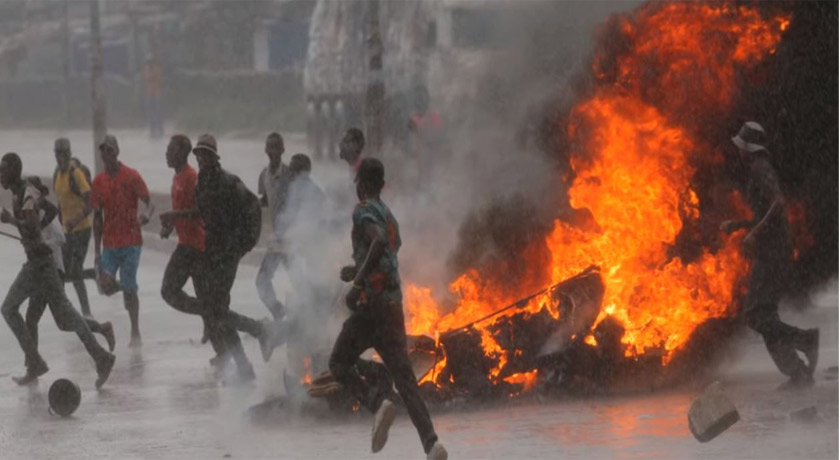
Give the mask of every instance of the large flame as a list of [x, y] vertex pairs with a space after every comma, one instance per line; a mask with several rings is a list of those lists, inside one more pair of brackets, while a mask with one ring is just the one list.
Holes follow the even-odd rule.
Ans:
[[[691, 186], [694, 159], [719, 155], [692, 137], [688, 122], [695, 113], [710, 116], [728, 111], [738, 90], [737, 75], [773, 53], [791, 17], [782, 15], [766, 18], [754, 7], [700, 3], [648, 3], [631, 17], [621, 18], [618, 29], [627, 48], [617, 56], [595, 55], [592, 66], [598, 86], [591, 96], [574, 107], [561, 129], [568, 135], [573, 181], [569, 189], [570, 205], [591, 214], [592, 219], [586, 226], [557, 220], [544, 242], [552, 255], [546, 278], [557, 284], [592, 265], [600, 266], [605, 286], [604, 300], [597, 323], [610, 316], [624, 325], [625, 355], [632, 356], [656, 351], [665, 365], [688, 339], [696, 327], [708, 319], [733, 315], [736, 284], [748, 271], [748, 264], [739, 254], [739, 236], [721, 236], [722, 242], [714, 251], [706, 248], [700, 256], [686, 262], [668, 253], [685, 224], [699, 219], [699, 198]], [[482, 277], [479, 271], [471, 268], [449, 285], [458, 302], [454, 311], [443, 316], [430, 290], [408, 283], [406, 289], [407, 329], [410, 334], [437, 335], [470, 323], [530, 293], [521, 289], [501, 288]], [[511, 350], [503, 350], [482, 322], [478, 324], [483, 348], [498, 363], [487, 378], [497, 382]], [[547, 294], [531, 300], [524, 309], [533, 313], [546, 306], [555, 318], [559, 315]], [[534, 373], [511, 375], [508, 380], [532, 384]], [[429, 374], [439, 374], [447, 362], [443, 361]]]

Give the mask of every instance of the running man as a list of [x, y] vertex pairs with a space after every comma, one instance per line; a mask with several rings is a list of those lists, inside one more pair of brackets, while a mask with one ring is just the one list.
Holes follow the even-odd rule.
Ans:
[[[259, 201], [238, 177], [224, 170], [221, 166], [216, 141], [213, 136], [207, 134], [200, 136], [193, 151], [198, 161], [199, 172], [195, 195], [198, 215], [204, 223], [205, 235], [205, 269], [203, 275], [209, 282], [199, 284], [198, 300], [206, 310], [205, 316], [208, 326], [210, 339], [217, 351], [224, 350], [223, 358], [229, 355], [233, 357], [238, 369], [239, 381], [251, 381], [255, 379], [253, 368], [244, 351], [237, 330], [244, 331], [259, 339], [264, 360], [269, 360], [272, 350], [265, 323], [238, 314], [230, 310], [231, 298], [230, 293], [234, 283], [240, 259], [257, 243], [259, 229]], [[251, 213], [255, 206], [256, 214]]]
[[268, 165], [259, 175], [258, 191], [262, 205], [268, 207], [268, 216], [272, 233], [269, 239], [269, 245], [261, 264], [256, 279], [256, 286], [259, 297], [272, 314], [276, 321], [285, 315], [285, 308], [277, 298], [272, 281], [278, 267], [282, 264], [287, 268], [289, 263], [289, 257], [284, 246], [283, 235], [276, 225], [277, 216], [281, 214], [286, 204], [289, 187], [292, 177], [291, 171], [282, 161], [282, 156], [285, 150], [283, 137], [274, 131], [267, 136], [264, 150], [270, 160]]
[[160, 213], [161, 227], [160, 237], [167, 239], [174, 229], [178, 236], [178, 244], [165, 269], [161, 291], [162, 298], [174, 309], [190, 314], [203, 315], [205, 311], [182, 289], [190, 277], [196, 292], [199, 292], [198, 280], [202, 265], [205, 246], [205, 234], [201, 219], [195, 215], [185, 215], [195, 210], [195, 190], [199, 174], [186, 162], [192, 150], [192, 144], [187, 136], [180, 134], [172, 136], [166, 151], [167, 166], [175, 170], [171, 190], [172, 211]]
[[55, 264], [51, 250], [43, 241], [41, 230], [52, 221], [57, 211], [49, 204], [32, 184], [22, 178], [22, 161], [16, 153], [7, 153], [0, 161], [0, 186], [13, 192], [13, 212], [3, 209], [0, 213], [0, 221], [14, 225], [18, 228], [27, 259], [10, 288], [0, 308], [4, 318], [16, 337], [25, 355], [26, 371], [25, 376], [12, 378], [20, 385], [27, 385], [48, 371], [48, 366], [38, 352], [36, 339], [32, 336], [19, 311], [22, 303], [28, 298], [35, 298], [48, 304], [58, 327], [63, 331], [75, 331], [95, 363], [97, 374], [96, 387], [100, 388], [108, 378], [115, 361], [115, 356], [99, 345], [87, 323], [66, 297], [63, 284]]
[[[128, 312], [131, 324], [131, 337], [128, 347], [138, 347], [142, 344], [139, 327], [139, 304], [137, 276], [142, 244], [141, 227], [149, 221], [154, 210], [146, 184], [137, 171], [124, 165], [118, 160], [119, 148], [116, 138], [107, 134], [99, 147], [105, 170], [94, 179], [91, 200], [94, 211], [94, 234], [95, 264], [104, 281], [104, 285], [113, 284], [118, 272], [125, 307]], [[144, 212], [138, 216], [138, 201], [142, 201], [145, 206]]]
[[[762, 125], [752, 121], [746, 123], [732, 140], [739, 150], [740, 157], [749, 170], [746, 196], [753, 213], [753, 219], [748, 221], [726, 221], [720, 226], [724, 232], [729, 233], [742, 229], [749, 229], [742, 245], [745, 255], [753, 259], [744, 306], [747, 325], [761, 335], [768, 351], [779, 370], [790, 379], [781, 388], [792, 388], [813, 384], [813, 374], [817, 363], [819, 343], [819, 329], [803, 330], [782, 322], [778, 313], [778, 302], [785, 291], [787, 274], [790, 267], [793, 249], [786, 209], [777, 174], [769, 160], [769, 154], [765, 146], [766, 135]], [[803, 352], [808, 360], [806, 365], [797, 354], [797, 350]]]
[[55, 191], [60, 212], [59, 216], [65, 235], [65, 243], [62, 249], [63, 264], [66, 277], [72, 282], [78, 297], [83, 316], [91, 316], [90, 304], [83, 276], [84, 263], [88, 250], [91, 237], [92, 219], [92, 209], [90, 204], [91, 188], [88, 177], [72, 156], [70, 141], [66, 138], [57, 138], [54, 145], [54, 151], [57, 167], [53, 179], [53, 187]]
[[359, 201], [353, 212], [352, 244], [354, 265], [343, 267], [340, 277], [344, 282], [352, 282], [352, 288], [346, 298], [346, 303], [352, 314], [345, 322], [333, 348], [329, 366], [332, 375], [375, 415], [372, 431], [372, 452], [379, 452], [387, 441], [389, 429], [396, 415], [392, 392], [371, 385], [361, 378], [356, 367], [357, 358], [367, 349], [373, 347], [382, 359], [387, 368], [417, 430], [428, 459], [445, 460], [449, 454], [439, 441], [426, 406], [419, 394], [416, 378], [408, 358], [397, 253], [401, 245], [398, 223], [379, 195], [384, 185], [384, 167], [379, 160], [367, 158], [360, 163], [356, 177], [356, 191]]

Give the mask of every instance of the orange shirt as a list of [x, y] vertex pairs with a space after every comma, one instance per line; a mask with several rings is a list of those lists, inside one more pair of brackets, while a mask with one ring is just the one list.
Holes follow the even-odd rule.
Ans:
[[149, 63], [145, 65], [143, 69], [143, 78], [147, 96], [155, 98], [161, 97], [162, 93], [163, 79], [163, 74], [162, 67], [158, 64]]
[[138, 202], [141, 198], [148, 199], [149, 193], [146, 185], [139, 173], [135, 170], [120, 163], [120, 168], [116, 175], [112, 176], [106, 172], [100, 173], [93, 181], [91, 197], [91, 203], [94, 210], [103, 211], [103, 247], [108, 248], [118, 248], [141, 245], [142, 238], [138, 216]]
[[[171, 198], [173, 210], [177, 211], [197, 209], [195, 198], [195, 190], [198, 178], [197, 172], [189, 165], [185, 165], [183, 169], [174, 176], [171, 188]], [[205, 248], [205, 236], [203, 224], [200, 218], [179, 218], [175, 220], [175, 229], [179, 238], [179, 244], [186, 245], [203, 252]]]

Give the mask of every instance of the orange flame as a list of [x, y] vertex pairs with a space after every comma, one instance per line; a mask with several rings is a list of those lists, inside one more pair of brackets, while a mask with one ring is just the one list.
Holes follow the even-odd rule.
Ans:
[[310, 386], [312, 382], [311, 370], [310, 368], [311, 366], [311, 361], [309, 357], [303, 357], [304, 372], [304, 376], [300, 380], [300, 384]]
[[505, 382], [513, 384], [519, 384], [523, 385], [522, 393], [528, 392], [536, 386], [538, 374], [538, 370], [533, 370], [533, 371], [521, 373], [515, 373], [503, 379]]
[[[592, 265], [599, 265], [605, 286], [604, 299], [596, 325], [609, 316], [623, 324], [626, 357], [653, 351], [661, 354], [665, 365], [688, 339], [696, 327], [708, 319], [734, 315], [734, 288], [750, 267], [738, 252], [741, 235], [725, 237], [716, 251], [706, 249], [697, 259], [683, 261], [668, 254], [685, 223], [699, 219], [700, 201], [690, 182], [695, 172], [692, 160], [719, 157], [698, 141], [686, 127], [697, 113], [712, 118], [731, 109], [738, 86], [737, 75], [774, 53], [791, 16], [764, 17], [756, 8], [745, 5], [664, 2], [647, 4], [631, 17], [621, 18], [618, 30], [629, 46], [613, 61], [603, 54], [595, 57], [592, 64], [599, 88], [572, 110], [567, 125], [558, 127], [568, 134], [573, 181], [568, 192], [572, 207], [589, 211], [595, 224], [582, 228], [557, 219], [544, 242], [552, 255], [546, 278], [557, 284]], [[471, 268], [450, 284], [449, 291], [457, 300], [455, 310], [443, 316], [430, 289], [408, 283], [406, 290], [407, 331], [432, 336], [468, 324], [530, 293], [515, 289], [502, 290]], [[482, 324], [477, 324], [485, 354], [498, 362], [487, 378], [497, 380], [509, 357]], [[548, 294], [532, 299], [521, 311], [536, 312], [546, 307], [556, 319], [560, 314]], [[504, 379], [525, 379], [537, 371], [513, 375]], [[584, 342], [596, 347], [595, 337], [587, 335]]]
[[794, 248], [794, 260], [799, 260], [803, 253], [812, 248], [816, 241], [815, 237], [809, 232], [806, 212], [804, 202], [792, 200], [788, 202], [788, 219], [792, 233]]

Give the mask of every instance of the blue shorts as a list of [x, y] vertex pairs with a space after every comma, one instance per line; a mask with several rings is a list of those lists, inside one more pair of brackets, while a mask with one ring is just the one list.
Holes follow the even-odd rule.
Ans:
[[104, 248], [102, 254], [99, 268], [115, 277], [119, 271], [119, 279], [122, 290], [127, 293], [134, 293], [138, 292], [137, 273], [140, 259], [141, 249], [140, 245], [117, 248]]

